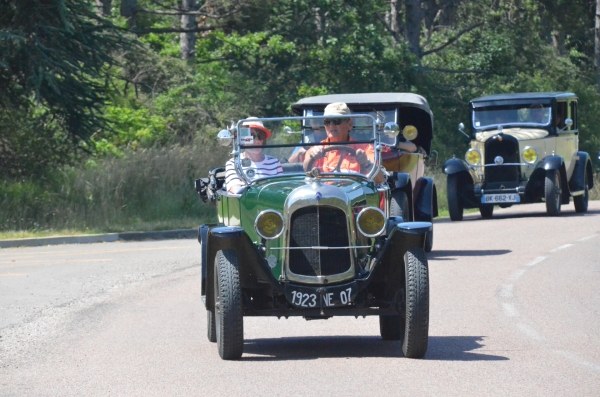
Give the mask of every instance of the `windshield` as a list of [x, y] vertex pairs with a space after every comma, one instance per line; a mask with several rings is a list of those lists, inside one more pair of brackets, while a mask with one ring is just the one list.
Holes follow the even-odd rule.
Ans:
[[474, 109], [472, 122], [474, 128], [479, 130], [484, 129], [494, 128], [505, 125], [520, 125], [533, 127], [537, 126], [541, 127], [546, 126], [550, 123], [551, 117], [551, 108], [543, 105], [529, 105], [519, 105], [508, 107], [490, 107]]
[[247, 119], [238, 122], [238, 132], [234, 147], [235, 156], [227, 164], [227, 182], [235, 177], [230, 174], [235, 173], [237, 178], [246, 183], [262, 178], [281, 175], [305, 174], [309, 170], [316, 168], [322, 173], [337, 174], [348, 174], [368, 176], [373, 173], [380, 162], [379, 152], [375, 150], [379, 134], [375, 134], [375, 119], [369, 114], [352, 114], [341, 116], [329, 116]]

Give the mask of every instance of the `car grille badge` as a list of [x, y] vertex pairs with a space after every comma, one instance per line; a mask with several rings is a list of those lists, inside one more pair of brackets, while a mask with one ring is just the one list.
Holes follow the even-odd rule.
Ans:
[[504, 161], [503, 157], [499, 156], [496, 156], [494, 160], [495, 164], [498, 165], [502, 165]]
[[322, 196], [321, 192], [316, 192], [315, 197], [316, 201], [320, 201], [322, 198]]

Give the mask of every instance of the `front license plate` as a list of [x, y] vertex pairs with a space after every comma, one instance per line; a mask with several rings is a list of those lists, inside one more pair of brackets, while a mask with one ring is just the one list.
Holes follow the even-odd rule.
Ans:
[[290, 286], [286, 286], [286, 296], [289, 302], [296, 307], [309, 308], [332, 307], [344, 306], [351, 305], [358, 292], [356, 283], [346, 284], [346, 285], [331, 287], [312, 287]]
[[511, 203], [520, 202], [520, 196], [515, 193], [508, 193], [504, 194], [486, 194], [482, 196], [481, 202], [487, 204], [494, 203], [492, 204], [499, 203]]

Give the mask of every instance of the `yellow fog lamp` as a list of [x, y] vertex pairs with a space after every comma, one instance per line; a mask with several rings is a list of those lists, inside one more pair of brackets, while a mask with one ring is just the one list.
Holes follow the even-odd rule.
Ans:
[[465, 155], [465, 161], [471, 165], [475, 165], [480, 163], [481, 159], [481, 155], [479, 151], [475, 149], [469, 149]]
[[278, 238], [283, 231], [284, 225], [284, 221], [283, 217], [279, 212], [272, 210], [265, 210], [260, 213], [257, 217], [255, 221], [255, 229], [258, 234], [263, 238], [268, 240]]
[[535, 163], [538, 157], [538, 154], [536, 149], [532, 147], [528, 146], [523, 149], [522, 154], [522, 158], [526, 163], [531, 164]]
[[357, 217], [357, 222], [358, 228], [361, 233], [367, 237], [374, 237], [378, 236], [384, 232], [386, 224], [386, 219], [385, 215], [381, 209], [374, 207], [367, 207], [360, 211]]

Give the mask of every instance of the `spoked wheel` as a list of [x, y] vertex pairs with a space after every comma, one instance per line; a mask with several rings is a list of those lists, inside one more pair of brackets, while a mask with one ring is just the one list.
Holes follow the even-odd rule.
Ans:
[[584, 180], [584, 194], [582, 195], [576, 196], [573, 198], [574, 202], [575, 210], [578, 213], [583, 213], [587, 212], [588, 208], [589, 194], [589, 190], [587, 178], [587, 173], [585, 173]]
[[214, 343], [217, 342], [216, 332], [215, 319], [215, 314], [209, 310], [207, 310], [207, 336], [209, 341]]
[[392, 191], [392, 195], [390, 203], [390, 216], [401, 216], [405, 222], [411, 221], [410, 216], [408, 199], [406, 193], [400, 190]]
[[428, 343], [429, 309], [429, 293], [428, 270], [428, 263], [424, 250], [420, 248], [411, 248], [404, 254], [406, 285], [405, 312], [405, 327], [402, 348], [405, 357], [410, 358], [422, 358], [426, 354]]
[[546, 172], [545, 183], [545, 198], [547, 214], [550, 216], [556, 216], [560, 215], [561, 211], [561, 186], [560, 175], [558, 170], [549, 170]]
[[459, 193], [458, 178], [458, 174], [448, 175], [447, 182], [447, 197], [449, 212], [450, 217], [452, 221], [459, 221], [463, 219], [463, 212], [464, 206]]
[[215, 293], [215, 318], [216, 340], [220, 357], [225, 360], [233, 360], [238, 359], [242, 356], [243, 350], [243, 316], [242, 297], [238, 267], [238, 261], [236, 252], [232, 250], [224, 250], [218, 252], [215, 259], [214, 279]]
[[480, 213], [483, 219], [491, 219], [493, 216], [494, 206], [492, 205], [481, 205], [479, 208]]

